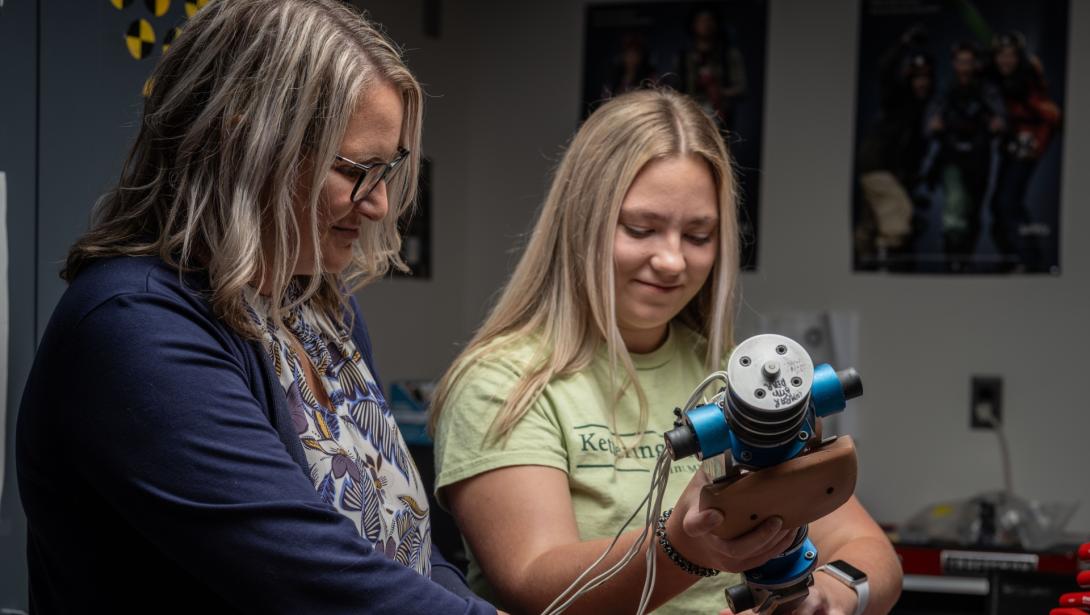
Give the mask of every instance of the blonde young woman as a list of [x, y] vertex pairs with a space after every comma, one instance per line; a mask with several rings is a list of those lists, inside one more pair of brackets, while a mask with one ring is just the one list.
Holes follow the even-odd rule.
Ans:
[[458, 575], [432, 549], [426, 493], [378, 385], [363, 317], [348, 291], [400, 264], [395, 218], [411, 204], [417, 177], [422, 92], [394, 47], [364, 19], [337, 0], [219, 0], [198, 12], [155, 70], [141, 128], [118, 184], [98, 205], [92, 227], [71, 249], [63, 275], [70, 283], [44, 334], [21, 404], [17, 437], [18, 477], [27, 518], [31, 608], [34, 612], [279, 613], [495, 613], [495, 609], [471, 596]]
[[[578, 131], [563, 157], [523, 257], [489, 317], [440, 384], [434, 406], [438, 494], [455, 515], [471, 552], [470, 585], [516, 613], [540, 612], [603, 552], [607, 544], [648, 491], [650, 471], [663, 448], [662, 433], [672, 427], [672, 412], [710, 370], [718, 369], [730, 346], [738, 270], [735, 186], [728, 155], [717, 128], [692, 100], [670, 91], [644, 91], [622, 95], [599, 108]], [[742, 537], [725, 541], [709, 533], [722, 518], [714, 511], [699, 511], [696, 504], [703, 475], [692, 460], [674, 465], [664, 506], [674, 506], [664, 527], [677, 558], [655, 543], [658, 578], [651, 603], [665, 613], [715, 613], [724, 607], [723, 588], [739, 581], [735, 572], [758, 566], [786, 548], [794, 535], [774, 518]], [[888, 611], [899, 593], [900, 569], [887, 539], [855, 499], [810, 527], [823, 559], [843, 559], [870, 574], [870, 614]], [[634, 613], [644, 578], [642, 558], [614, 580], [576, 601], [568, 613]], [[853, 590], [820, 572], [801, 613], [854, 613], [859, 599]], [[600, 570], [618, 560], [636, 538], [636, 529], [626, 532]]]

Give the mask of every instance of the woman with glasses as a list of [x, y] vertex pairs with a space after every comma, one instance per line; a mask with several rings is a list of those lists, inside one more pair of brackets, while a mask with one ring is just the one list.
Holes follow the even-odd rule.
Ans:
[[[471, 552], [470, 587], [515, 612], [540, 612], [601, 555], [648, 492], [652, 470], [664, 448], [662, 434], [674, 426], [672, 412], [711, 371], [719, 370], [732, 344], [738, 265], [735, 183], [727, 150], [715, 124], [692, 99], [668, 90], [645, 90], [620, 95], [597, 109], [577, 132], [561, 161], [524, 254], [488, 318], [438, 386], [433, 403], [438, 495], [454, 514]], [[723, 588], [739, 583], [738, 572], [759, 566], [788, 547], [796, 534], [774, 516], [742, 536], [727, 541], [709, 533], [724, 519], [717, 510], [698, 510], [699, 491], [707, 480], [692, 457], [673, 465], [663, 505], [674, 510], [660, 518], [661, 535], [651, 540], [658, 572], [650, 604], [661, 613], [718, 613], [725, 605]], [[870, 607], [866, 589], [852, 589], [825, 573], [815, 575], [810, 595], [797, 613], [881, 613], [891, 607], [899, 591], [900, 569], [888, 539], [855, 499], [809, 527], [823, 558], [846, 560], [870, 576]], [[567, 613], [635, 613], [645, 578], [642, 556], [612, 580], [574, 601]], [[595, 573], [617, 562], [637, 540], [640, 527], [624, 533]]]
[[394, 46], [359, 15], [335, 0], [220, 0], [198, 11], [156, 69], [138, 135], [115, 188], [98, 202], [91, 227], [70, 250], [62, 276], [70, 283], [44, 334], [21, 404], [17, 438], [18, 476], [28, 521], [31, 606], [34, 612], [496, 613], [466, 590], [462, 579], [432, 548], [427, 495], [382, 394], [363, 317], [350, 292], [400, 266], [396, 220], [413, 202], [419, 159], [421, 90]]

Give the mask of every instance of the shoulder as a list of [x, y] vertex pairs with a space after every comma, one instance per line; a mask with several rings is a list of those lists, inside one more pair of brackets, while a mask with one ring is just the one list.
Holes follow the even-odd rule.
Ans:
[[525, 338], [509, 338], [496, 340], [460, 359], [454, 367], [455, 375], [440, 412], [437, 425], [440, 433], [444, 433], [453, 425], [460, 425], [469, 420], [479, 427], [479, 419], [486, 416], [485, 427], [498, 414], [521, 380], [531, 370], [540, 349], [540, 345]]
[[93, 311], [117, 298], [127, 296], [153, 296], [164, 302], [187, 306], [212, 318], [211, 309], [206, 296], [207, 280], [200, 274], [181, 274], [157, 257], [149, 256], [130, 257], [118, 256], [95, 261], [87, 265], [72, 281], [58, 304], [56, 312], [63, 317], [70, 317], [77, 322]]
[[510, 335], [496, 339], [463, 359], [459, 368], [458, 383], [468, 383], [483, 378], [494, 380], [498, 378], [516, 380], [520, 378], [543, 360], [546, 347], [535, 335]]
[[537, 362], [542, 345], [523, 337], [500, 340], [463, 359], [457, 367], [459, 373], [438, 415], [435, 436], [436, 489], [493, 469], [516, 465], [542, 465], [568, 471], [555, 409], [547, 400], [550, 384], [525, 410], [508, 434], [500, 436], [492, 429], [522, 378]]
[[216, 315], [209, 301], [207, 278], [200, 273], [182, 274], [156, 257], [137, 257], [119, 256], [92, 262], [74, 278], [55, 308], [45, 332], [46, 338], [75, 345], [103, 344], [118, 351], [128, 348], [179, 344], [183, 347], [221, 348], [239, 356], [244, 352], [244, 339]]

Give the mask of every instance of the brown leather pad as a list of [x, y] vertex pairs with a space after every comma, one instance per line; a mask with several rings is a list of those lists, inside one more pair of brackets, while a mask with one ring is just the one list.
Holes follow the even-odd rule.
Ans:
[[760, 470], [747, 473], [733, 482], [721, 485], [713, 484], [703, 487], [700, 498], [700, 509], [715, 508], [724, 514], [724, 522], [712, 533], [727, 539], [736, 537], [752, 529], [771, 516], [780, 516], [784, 521], [784, 529], [797, 528], [827, 515], [847, 501], [854, 491], [857, 477], [857, 461], [854, 444], [850, 436], [841, 436], [835, 441], [789, 461]]

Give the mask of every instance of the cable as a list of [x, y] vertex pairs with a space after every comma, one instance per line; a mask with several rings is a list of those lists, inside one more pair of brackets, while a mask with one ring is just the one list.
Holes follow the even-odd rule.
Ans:
[[701, 395], [708, 385], [717, 380], [721, 380], [724, 384], [728, 383], [727, 373], [724, 371], [716, 371], [707, 376], [693, 391], [682, 410], [686, 412], [695, 407], [697, 402]]
[[[665, 450], [659, 456], [652, 474], [649, 491], [626, 521], [602, 554], [548, 605], [541, 615], [560, 615], [578, 599], [613, 578], [638, 555], [645, 542], [651, 542], [645, 552], [645, 578], [636, 615], [643, 615], [649, 605], [654, 586], [657, 569], [656, 548], [653, 540], [647, 540], [653, 533], [653, 526], [661, 514], [663, 500], [670, 475], [671, 459]], [[600, 574], [580, 585], [589, 573], [605, 560], [627, 528], [645, 506], [644, 526], [636, 540], [619, 560]], [[685, 413], [695, 407], [702, 398], [703, 391], [712, 383], [718, 380], [727, 383], [727, 374], [722, 370], [709, 375], [695, 388], [682, 409]]]
[[[657, 461], [652, 475], [650, 491], [641, 501], [603, 553], [582, 573], [543, 611], [542, 615], [556, 615], [563, 612], [577, 599], [609, 580], [635, 558], [642, 548], [644, 543], [653, 532], [652, 527], [660, 512], [662, 499], [669, 476], [670, 458], [663, 452]], [[634, 518], [642, 511], [647, 504], [644, 527], [634, 543], [620, 560], [580, 587], [582, 580], [607, 557]], [[653, 562], [653, 544], [650, 549]], [[564, 598], [574, 591], [570, 597]]]
[[[660, 458], [663, 469], [657, 485], [652, 478], [652, 490], [656, 493], [656, 498], [647, 518], [646, 531], [651, 532], [653, 526], [661, 515], [662, 503], [668, 481], [670, 468], [672, 461], [664, 452]], [[656, 579], [657, 563], [655, 543], [653, 539], [645, 553], [646, 560], [645, 581], [636, 615], [643, 615], [649, 604]]]

